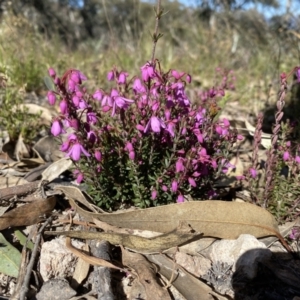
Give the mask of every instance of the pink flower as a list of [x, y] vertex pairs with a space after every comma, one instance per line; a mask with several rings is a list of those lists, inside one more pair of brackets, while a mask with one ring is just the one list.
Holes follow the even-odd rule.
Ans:
[[93, 94], [93, 98], [96, 100], [101, 101], [103, 97], [103, 93], [99, 90], [98, 90]]
[[94, 154], [94, 155], [96, 159], [96, 160], [100, 162], [102, 159], [102, 153], [98, 150], [96, 150]]
[[68, 105], [66, 99], [63, 99], [60, 103], [60, 105], [59, 103], [61, 113], [64, 115], [68, 113]]
[[97, 122], [97, 120], [96, 113], [95, 113], [91, 111], [87, 112], [86, 119], [87, 117], [87, 123], [92, 124], [96, 124]]
[[190, 83], [191, 83], [192, 79], [191, 75], [187, 74], [186, 79], [187, 82]]
[[134, 80], [133, 87], [133, 91], [136, 93], [145, 93], [146, 91], [146, 90], [145, 86], [144, 86], [139, 78], [137, 78]]
[[118, 84], [126, 84], [126, 78], [128, 75], [129, 74], [125, 72], [121, 72], [118, 79]]
[[52, 76], [50, 77], [55, 78], [56, 77], [56, 73], [54, 69], [53, 68], [49, 68], [48, 71], [49, 76]]
[[89, 157], [90, 155], [79, 142], [74, 143], [67, 154], [67, 156], [71, 157], [74, 161], [78, 161], [80, 158], [82, 152], [85, 156]]
[[169, 191], [168, 190], [168, 187], [166, 185], [162, 185], [161, 189], [165, 192]]
[[78, 170], [76, 170], [75, 169], [74, 174], [76, 177], [76, 181], [79, 185], [83, 180], [84, 178], [84, 174]]
[[171, 191], [175, 193], [176, 191], [177, 193], [178, 186], [178, 182], [175, 180], [173, 180], [171, 186]]
[[127, 142], [125, 146], [125, 150], [129, 151], [129, 152], [134, 150], [132, 143], [128, 142]]
[[52, 125], [51, 128], [51, 132], [53, 136], [57, 136], [63, 132], [63, 128], [61, 122], [62, 121], [56, 120], [55, 120]]
[[50, 105], [54, 105], [56, 101], [56, 94], [52, 91], [48, 91], [47, 95], [48, 101]]
[[176, 173], [182, 172], [186, 169], [185, 168], [183, 164], [183, 161], [184, 159], [180, 157], [176, 162]]
[[135, 152], [134, 151], [130, 151], [129, 154], [129, 156], [130, 160], [134, 160], [135, 158]]
[[296, 156], [295, 159], [296, 162], [299, 163], [300, 163], [300, 156]]
[[283, 159], [284, 161], [288, 161], [290, 156], [289, 152], [287, 151], [286, 150], [283, 154]]
[[189, 183], [192, 187], [196, 187], [196, 184], [195, 180], [191, 177], [188, 178]]
[[81, 81], [87, 80], [87, 77], [82, 73], [78, 70], [73, 70], [71, 74], [70, 79], [76, 83], [76, 84], [80, 84], [83, 82]]
[[161, 128], [166, 128], [166, 126], [163, 121], [155, 116], [152, 116], [148, 122], [144, 130], [144, 133], [148, 132], [148, 131], [151, 125], [152, 132], [159, 133], [161, 130]]
[[140, 124], [137, 124], [136, 127], [136, 129], [140, 131], [144, 131], [145, 128], [143, 128], [145, 127]]
[[179, 194], [177, 198], [177, 203], [181, 203], [184, 202], [184, 198], [183, 195]]
[[114, 80], [114, 71], [109, 71], [111, 72], [108, 72], [107, 76], [107, 80], [110, 81]]
[[250, 174], [252, 178], [256, 178], [257, 174], [257, 172], [254, 168], [250, 168], [249, 172], [250, 170]]
[[154, 75], [155, 75], [153, 66], [148, 62], [143, 66], [141, 67], [142, 75], [143, 82], [144, 81], [148, 81], [149, 79], [154, 77]]
[[156, 190], [152, 190], [151, 195], [152, 200], [155, 200], [157, 196], [157, 191]]

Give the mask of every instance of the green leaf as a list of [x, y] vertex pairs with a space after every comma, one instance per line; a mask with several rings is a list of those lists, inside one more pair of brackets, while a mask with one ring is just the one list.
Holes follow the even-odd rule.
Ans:
[[[27, 238], [20, 230], [15, 230], [14, 233], [17, 238], [22, 246], [24, 246], [26, 242]], [[28, 241], [27, 246], [28, 249], [33, 250], [34, 244], [30, 241]]]
[[45, 76], [44, 78], [44, 82], [47, 87], [49, 90], [53, 90], [55, 89], [54, 86], [53, 81], [49, 76]]
[[17, 278], [19, 270], [19, 266], [21, 261], [21, 253], [7, 241], [6, 240], [2, 234], [0, 232], [0, 272], [13, 277]]

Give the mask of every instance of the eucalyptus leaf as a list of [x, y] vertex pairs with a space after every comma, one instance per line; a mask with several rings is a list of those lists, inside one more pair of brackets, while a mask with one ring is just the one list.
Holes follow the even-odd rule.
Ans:
[[18, 277], [19, 267], [21, 260], [21, 253], [7, 241], [1, 233], [0, 234], [0, 273], [6, 274], [6, 275], [17, 278]]

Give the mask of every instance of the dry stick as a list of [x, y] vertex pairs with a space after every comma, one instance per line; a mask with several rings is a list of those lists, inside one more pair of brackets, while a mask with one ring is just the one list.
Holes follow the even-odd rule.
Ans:
[[38, 232], [37, 234], [35, 243], [29, 263], [27, 267], [26, 274], [24, 280], [24, 282], [21, 289], [20, 296], [20, 300], [24, 300], [26, 299], [26, 295], [28, 291], [28, 287], [31, 275], [32, 270], [34, 265], [35, 259], [37, 255], [38, 249], [40, 242], [42, 234], [42, 233], [46, 227], [52, 220], [53, 216], [50, 216], [45, 222]]
[[154, 60], [156, 47], [158, 39], [158, 33], [159, 21], [161, 17], [162, 13], [161, 8], [161, 0], [157, 0], [156, 17], [155, 28], [153, 36], [153, 45], [152, 52], [151, 63], [154, 64]]
[[37, 190], [40, 182], [39, 180], [30, 183], [6, 188], [0, 189], [0, 199], [3, 200], [7, 200], [17, 195], [18, 196], [19, 196], [31, 193], [36, 190]]

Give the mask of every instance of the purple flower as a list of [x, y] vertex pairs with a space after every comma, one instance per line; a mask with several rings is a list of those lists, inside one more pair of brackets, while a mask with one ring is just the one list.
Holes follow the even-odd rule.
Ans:
[[155, 200], [157, 196], [157, 191], [156, 190], [152, 190], [151, 195], [152, 200]]
[[76, 177], [76, 181], [79, 185], [83, 180], [84, 178], [84, 174], [78, 170], [76, 170], [75, 169], [74, 174]]
[[79, 107], [80, 99], [78, 96], [74, 95], [72, 98], [72, 101], [75, 107], [78, 108]]
[[82, 152], [85, 156], [89, 157], [90, 155], [79, 142], [76, 142], [76, 143], [72, 145], [67, 154], [67, 156], [71, 157], [74, 161], [78, 161], [80, 158]]
[[299, 163], [300, 163], [300, 156], [296, 156], [295, 159], [296, 162]]
[[101, 101], [103, 97], [103, 95], [102, 91], [98, 90], [93, 94], [93, 98], [96, 100]]
[[125, 146], [125, 150], [127, 150], [129, 152], [134, 150], [132, 143], [128, 142], [127, 142]]
[[91, 111], [89, 111], [88, 113], [87, 111], [86, 119], [87, 117], [87, 122], [90, 124], [96, 124], [97, 122], [97, 120], [96, 113], [95, 113]]
[[50, 77], [55, 78], [56, 77], [56, 73], [54, 69], [53, 68], [49, 68], [48, 71], [49, 76], [52, 76]]
[[96, 150], [94, 154], [94, 155], [96, 159], [96, 160], [100, 162], [102, 159], [102, 153], [98, 150]]
[[142, 75], [143, 82], [144, 81], [148, 81], [149, 79], [154, 77], [155, 75], [153, 66], [148, 62], [143, 66], [141, 67]]
[[130, 160], [134, 160], [135, 158], [135, 152], [134, 151], [130, 151], [129, 154], [129, 156]]
[[289, 234], [290, 239], [294, 240], [298, 240], [300, 236], [300, 234], [299, 227], [294, 227], [292, 230], [290, 236]]
[[175, 193], [176, 191], [177, 193], [178, 186], [178, 182], [175, 180], [173, 180], [171, 186], [171, 191]]
[[203, 140], [203, 136], [200, 130], [198, 129], [194, 129], [193, 132], [196, 136], [199, 143], [203, 143], [204, 139]]
[[80, 84], [83, 82], [81, 81], [87, 80], [87, 77], [82, 73], [78, 70], [73, 70], [71, 74], [70, 79], [76, 83], [76, 84]]
[[148, 131], [151, 125], [152, 132], [159, 133], [161, 130], [161, 128], [166, 128], [166, 126], [163, 121], [155, 116], [152, 116], [148, 122], [144, 130], [144, 133], [148, 132]]
[[59, 103], [61, 113], [64, 115], [68, 113], [68, 105], [66, 99], [63, 99], [60, 103], [60, 105]]
[[165, 192], [169, 191], [168, 190], [168, 187], [166, 185], [162, 185], [161, 189]]
[[284, 161], [288, 161], [290, 157], [290, 155], [288, 151], [285, 151], [283, 154], [283, 159]]
[[183, 164], [183, 161], [184, 159], [180, 157], [176, 162], [176, 173], [182, 172], [186, 169], [185, 168]]
[[257, 174], [257, 173], [256, 169], [252, 168], [250, 168], [249, 172], [250, 170], [250, 174], [252, 178], [256, 178]]
[[68, 89], [70, 92], [74, 92], [75, 91], [76, 83], [71, 79], [69, 79], [68, 82]]
[[111, 92], [111, 98], [113, 103], [113, 107], [111, 116], [114, 116], [116, 111], [117, 106], [118, 107], [122, 109], [126, 109], [129, 105], [130, 104], [134, 102], [134, 100], [128, 99], [124, 97], [120, 96], [117, 90], [113, 89]]
[[128, 75], [129, 74], [125, 72], [121, 72], [118, 79], [118, 84], [126, 84], [126, 78]]
[[61, 121], [57, 120], [55, 120], [52, 125], [51, 128], [51, 132], [53, 136], [57, 136], [63, 132], [63, 127]]
[[188, 180], [189, 184], [193, 187], [196, 187], [196, 183], [194, 179], [191, 177], [189, 177]]
[[139, 78], [136, 78], [134, 81], [133, 85], [133, 89], [134, 93], [145, 93], [146, 91], [146, 90], [145, 86], [144, 86]]
[[47, 95], [48, 101], [50, 105], [54, 105], [56, 101], [56, 94], [52, 91], [48, 91]]
[[187, 74], [186, 79], [187, 82], [190, 83], [191, 83], [192, 79], [191, 75]]
[[171, 73], [174, 78], [178, 80], [178, 79], [182, 78], [185, 74], [184, 72], [179, 72], [176, 70], [172, 70]]
[[108, 71], [107, 78], [108, 81], [113, 81], [114, 79], [114, 72], [112, 69], [109, 73]]
[[97, 136], [93, 130], [89, 130], [87, 133], [87, 137], [90, 142], [95, 143], [97, 140]]
[[179, 194], [177, 198], [177, 203], [181, 203], [184, 202], [184, 198], [183, 195]]

